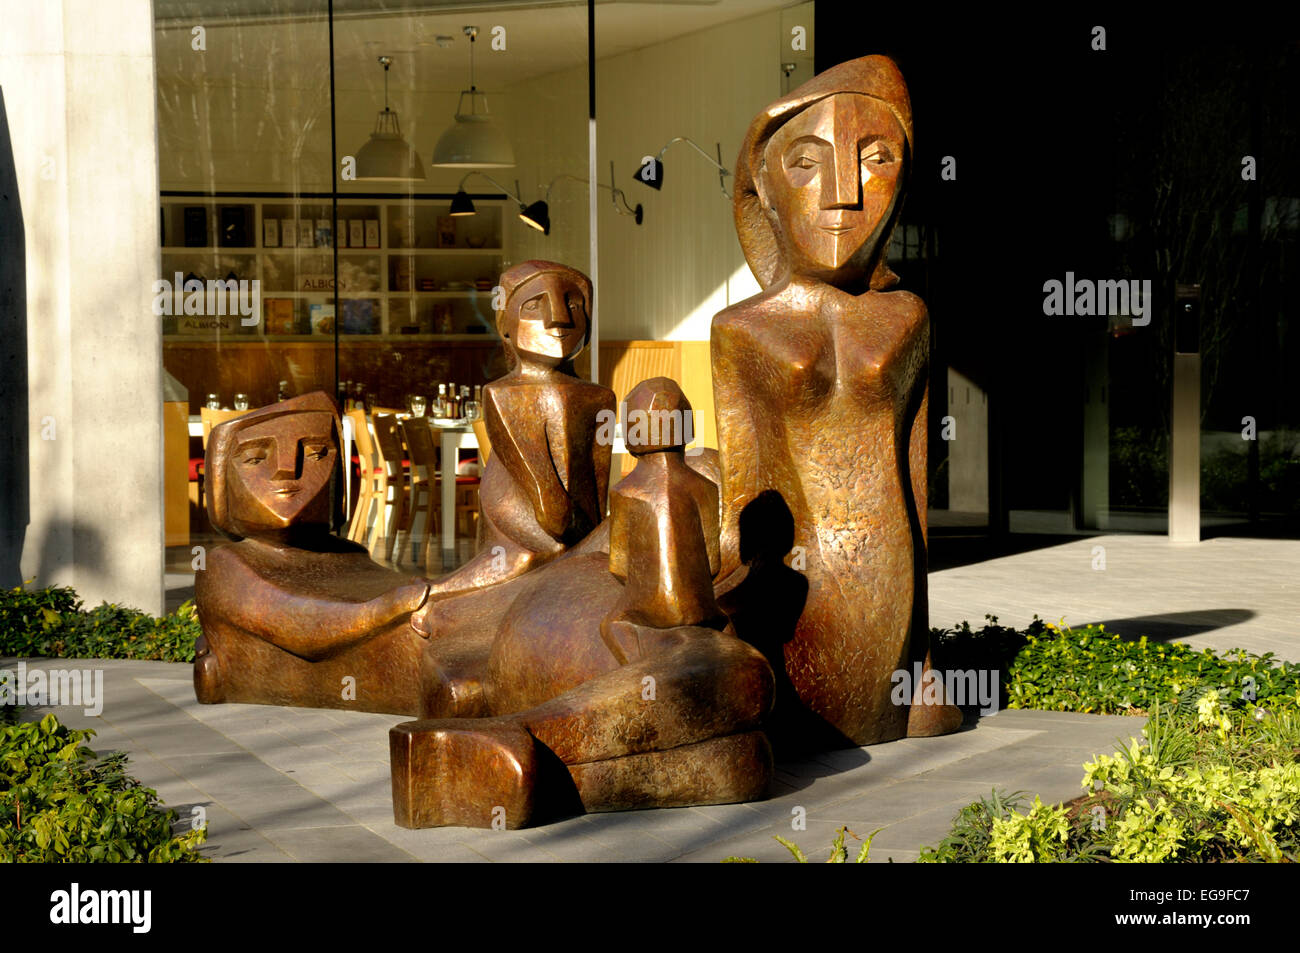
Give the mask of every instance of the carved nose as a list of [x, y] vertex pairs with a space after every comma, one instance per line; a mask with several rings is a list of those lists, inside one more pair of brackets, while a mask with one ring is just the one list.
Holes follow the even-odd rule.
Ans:
[[281, 481], [296, 479], [300, 476], [302, 455], [300, 446], [296, 444], [277, 453], [277, 469], [273, 477], [274, 480]]
[[854, 150], [836, 149], [835, 154], [835, 165], [833, 175], [827, 176], [823, 186], [823, 208], [848, 208], [857, 207], [860, 203], [861, 188], [859, 166]]
[[573, 327], [573, 321], [569, 311], [567, 302], [562, 294], [547, 294], [548, 312], [546, 319], [546, 327]]

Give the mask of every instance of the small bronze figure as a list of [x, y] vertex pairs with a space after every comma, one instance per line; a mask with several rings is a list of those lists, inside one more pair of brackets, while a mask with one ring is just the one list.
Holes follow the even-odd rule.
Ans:
[[482, 527], [478, 556], [431, 585], [430, 604], [453, 595], [504, 582], [546, 563], [586, 536], [604, 519], [613, 445], [595, 439], [602, 411], [613, 417], [616, 396], [609, 388], [577, 378], [572, 363], [590, 340], [591, 282], [586, 276], [566, 266], [547, 261], [526, 261], [501, 275], [504, 302], [496, 320], [512, 370], [483, 388], [484, 419], [492, 449], [480, 487]]

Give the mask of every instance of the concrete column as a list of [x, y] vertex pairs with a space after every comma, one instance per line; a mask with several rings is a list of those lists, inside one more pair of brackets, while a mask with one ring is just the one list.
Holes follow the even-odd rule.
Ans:
[[1172, 417], [1170, 459], [1169, 537], [1172, 542], [1200, 542], [1200, 394], [1201, 356], [1197, 353], [1174, 353], [1173, 360]]
[[948, 413], [952, 418], [953, 439], [948, 445], [949, 510], [955, 512], [988, 513], [989, 475], [988, 403], [986, 394], [978, 385], [951, 366], [946, 374], [949, 391]]
[[[151, 0], [0, 0], [0, 88], [4, 111], [0, 129], [0, 183], [11, 177], [18, 189], [1, 210], [6, 235], [21, 226], [24, 285], [20, 293], [0, 291], [0, 328], [26, 332], [25, 367], [18, 354], [0, 355], [16, 376], [6, 387], [25, 391], [26, 407], [0, 406], [0, 431], [21, 427], [27, 444], [16, 449], [24, 458], [0, 462], [29, 504], [26, 515], [5, 507], [0, 519], [26, 521], [26, 526], [0, 526], [0, 547], [21, 546], [20, 574], [37, 585], [72, 584], [89, 606], [107, 600], [157, 613], [163, 610], [163, 545], [161, 327], [151, 308], [151, 286], [159, 267], [158, 163]], [[14, 287], [0, 268], [0, 287]]]
[[1078, 515], [1082, 528], [1104, 530], [1109, 529], [1109, 431], [1108, 398], [1109, 373], [1108, 369], [1109, 337], [1104, 333], [1090, 335], [1086, 347], [1085, 384], [1083, 418], [1083, 445], [1081, 483], [1081, 509]]

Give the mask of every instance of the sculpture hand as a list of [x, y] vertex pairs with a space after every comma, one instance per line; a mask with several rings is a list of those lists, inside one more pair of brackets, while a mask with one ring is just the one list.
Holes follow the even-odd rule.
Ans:
[[374, 614], [374, 623], [382, 624], [410, 613], [414, 613], [426, 604], [430, 584], [425, 580], [414, 580], [378, 597], [367, 605]]

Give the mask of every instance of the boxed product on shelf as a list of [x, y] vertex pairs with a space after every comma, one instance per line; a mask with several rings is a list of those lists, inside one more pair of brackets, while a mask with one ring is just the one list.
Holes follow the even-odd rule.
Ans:
[[265, 317], [266, 333], [270, 335], [288, 335], [298, 333], [297, 318], [293, 300], [281, 298], [266, 298], [265, 303]]
[[310, 219], [298, 219], [298, 247], [313, 247], [315, 243], [314, 221]]
[[279, 220], [274, 218], [264, 218], [263, 223], [263, 246], [269, 248], [279, 247]]
[[378, 219], [365, 219], [365, 247], [370, 248], [380, 248], [380, 228]]
[[285, 218], [281, 220], [281, 241], [282, 247], [291, 248], [297, 246], [298, 231], [296, 219]]
[[365, 247], [366, 242], [365, 237], [365, 223], [359, 219], [353, 219], [348, 222], [348, 242], [350, 247], [357, 248]]
[[333, 304], [312, 303], [309, 308], [312, 334], [334, 335], [335, 313]]
[[343, 300], [342, 307], [342, 323], [340, 327], [340, 333], [347, 334], [371, 334], [378, 333], [378, 316], [375, 311], [374, 302], [370, 300], [354, 300]]

